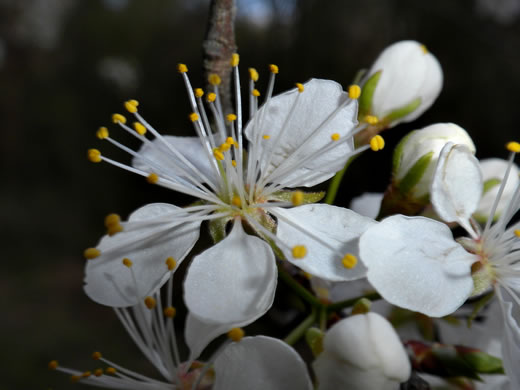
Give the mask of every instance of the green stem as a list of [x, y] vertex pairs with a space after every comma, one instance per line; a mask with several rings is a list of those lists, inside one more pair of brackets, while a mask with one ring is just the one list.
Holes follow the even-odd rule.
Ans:
[[324, 203], [332, 205], [334, 202], [340, 185], [343, 177], [347, 170], [350, 165], [359, 154], [350, 158], [345, 165], [343, 169], [337, 172], [330, 182], [329, 185]]
[[282, 266], [278, 265], [278, 274], [281, 280], [294, 290], [294, 292], [307, 302], [314, 307], [319, 307], [323, 305], [315, 296], [299, 283], [288, 273], [284, 270]]
[[364, 295], [358, 297], [343, 301], [328, 305], [326, 309], [330, 312], [342, 310], [342, 309], [353, 306], [357, 301], [363, 298], [364, 298], [368, 299], [372, 301], [381, 299], [382, 297], [376, 292]]
[[319, 323], [320, 329], [323, 333], [324, 332], [326, 331], [327, 321], [328, 317], [327, 306], [323, 306], [320, 308], [319, 319]]
[[303, 337], [308, 328], [309, 328], [315, 323], [316, 317], [316, 310], [317, 309], [313, 308], [311, 314], [307, 317], [294, 329], [291, 332], [283, 341], [290, 345], [294, 345], [301, 337]]

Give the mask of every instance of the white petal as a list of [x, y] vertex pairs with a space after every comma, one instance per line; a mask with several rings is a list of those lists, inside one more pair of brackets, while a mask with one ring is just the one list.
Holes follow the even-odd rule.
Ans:
[[380, 209], [381, 204], [384, 194], [382, 193], [371, 193], [367, 192], [358, 197], [353, 198], [350, 204], [349, 208], [355, 212], [363, 216], [369, 217], [374, 219], [378, 216]]
[[[348, 209], [324, 204], [311, 204], [288, 209], [277, 208], [272, 212], [284, 218], [278, 218], [277, 237], [291, 248], [297, 245], [305, 245], [308, 254], [302, 259], [293, 259], [291, 251], [284, 250], [287, 259], [293, 264], [314, 276], [331, 281], [342, 281], [358, 279], [364, 277], [367, 270], [360, 260], [353, 269], [346, 269], [342, 263], [342, 256], [348, 253], [358, 256], [358, 242], [360, 235], [376, 222], [370, 218], [364, 217]], [[330, 245], [335, 251], [296, 228], [292, 225], [300, 226]], [[289, 219], [290, 223], [284, 221]]]
[[297, 353], [289, 346], [280, 340], [263, 336], [243, 338], [240, 342], [231, 344], [215, 359], [215, 379], [214, 390], [236, 390], [240, 389], [257, 390], [311, 390], [312, 386], [305, 363]]
[[467, 229], [469, 225], [469, 219], [477, 208], [482, 194], [482, 176], [478, 161], [467, 147], [463, 145], [455, 145], [449, 142], [443, 148], [440, 154], [437, 166], [433, 177], [431, 189], [431, 200], [437, 214], [446, 222], [456, 222]]
[[197, 317], [188, 312], [186, 320], [185, 331], [185, 340], [190, 350], [190, 355], [188, 360], [193, 360], [199, 357], [201, 353], [207, 345], [217, 337], [227, 332], [234, 327], [240, 327], [240, 324], [218, 324], [206, 322], [197, 318]]
[[367, 276], [369, 281], [386, 300], [395, 305], [435, 317], [443, 316], [452, 313], [468, 298], [472, 290], [471, 265], [477, 258], [473, 255], [468, 253], [454, 240], [450, 230], [445, 224], [422, 217], [407, 217], [400, 215], [394, 215], [368, 229], [360, 238], [360, 257], [368, 269]]
[[[218, 183], [215, 173], [198, 137], [162, 136], [166, 141], [181, 154], [198, 170], [209, 180], [214, 184]], [[160, 139], [156, 139], [148, 143], [143, 144], [139, 151], [139, 154], [161, 167], [172, 177], [176, 177], [187, 178], [182, 170], [189, 172], [193, 172], [190, 168], [176, 157]], [[132, 161], [132, 166], [146, 172], [153, 172], [158, 173], [156, 169], [152, 167], [145, 161], [134, 157]]]
[[501, 299], [501, 306], [505, 318], [504, 327], [505, 330], [502, 345], [502, 352], [504, 369], [511, 383], [511, 388], [516, 389], [520, 388], [520, 373], [518, 369], [518, 364], [520, 361], [520, 329], [513, 315], [513, 303]]
[[[174, 226], [175, 218], [170, 221], [151, 225], [118, 233], [112, 236], [104, 236], [96, 247], [102, 252], [99, 257], [87, 261], [85, 283], [84, 288], [87, 295], [96, 302], [113, 307], [125, 307], [134, 305], [161, 287], [168, 278], [170, 273], [165, 263], [167, 257], [172, 257], [179, 263], [185, 258], [196, 242], [199, 236], [200, 222], [186, 222]], [[182, 209], [172, 205], [160, 203], [146, 205], [130, 215], [129, 222], [151, 222], [169, 213], [176, 212]], [[130, 259], [133, 263], [132, 267], [137, 283], [137, 290], [132, 275], [132, 271], [121, 263], [124, 258]]]
[[[337, 132], [342, 138], [348, 136], [357, 124], [357, 101], [352, 101], [338, 112], [325, 126], [319, 128], [339, 106], [343, 105], [349, 96], [343, 90], [340, 84], [329, 80], [313, 79], [304, 84], [305, 90], [301, 94], [295, 89], [272, 98], [267, 106], [263, 106], [256, 115], [264, 120], [259, 120], [257, 129], [253, 118], [246, 127], [245, 133], [248, 139], [254, 142], [255, 134], [269, 135], [271, 139], [265, 140], [260, 136], [260, 145], [253, 145], [261, 150], [263, 160], [272, 152], [273, 156], [268, 167], [264, 166], [267, 162], [262, 160], [263, 176], [269, 174], [310, 137], [311, 141], [298, 152], [298, 157], [291, 163], [294, 168], [284, 181], [298, 180], [292, 183], [292, 187], [305, 186], [311, 186], [324, 181], [331, 177], [338, 171], [343, 168], [348, 158], [348, 153], [352, 151], [352, 142], [345, 142], [326, 153], [320, 155], [302, 164], [297, 163], [302, 159], [332, 142], [331, 135]], [[271, 149], [289, 114], [298, 95], [299, 101], [291, 120], [287, 124], [275, 149]]]
[[257, 237], [246, 234], [243, 229], [241, 223], [237, 221], [229, 235], [223, 240], [194, 258], [188, 270], [184, 286], [184, 296], [187, 307], [193, 314], [205, 322], [222, 324], [249, 323], [263, 315], [272, 306], [277, 280], [277, 270], [274, 255], [269, 245]]

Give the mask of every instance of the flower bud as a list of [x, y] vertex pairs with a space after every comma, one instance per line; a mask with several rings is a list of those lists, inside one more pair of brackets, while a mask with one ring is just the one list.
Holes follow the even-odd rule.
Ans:
[[410, 122], [418, 117], [431, 106], [441, 91], [443, 80], [443, 75], [441, 67], [437, 59], [427, 50], [425, 46], [415, 41], [408, 40], [394, 43], [386, 48], [379, 56], [365, 76], [359, 103], [360, 121], [368, 115], [379, 117], [382, 128], [392, 127], [401, 122]]
[[371, 313], [354, 315], [338, 322], [327, 332], [323, 341], [323, 351], [315, 361], [313, 365], [319, 384], [318, 390], [349, 389], [368, 389], [377, 390], [398, 389], [400, 383], [409, 379], [411, 372], [411, 366], [404, 348], [391, 324], [383, 317], [376, 313]]

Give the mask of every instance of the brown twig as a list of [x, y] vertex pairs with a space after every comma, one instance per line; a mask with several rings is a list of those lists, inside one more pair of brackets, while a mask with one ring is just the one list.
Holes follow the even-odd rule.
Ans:
[[204, 58], [204, 71], [206, 78], [213, 73], [218, 74], [222, 81], [219, 87], [224, 113], [233, 113], [231, 95], [231, 72], [230, 61], [232, 54], [236, 52], [236, 49], [234, 25], [236, 12], [235, 0], [211, 0], [206, 36], [203, 44]]

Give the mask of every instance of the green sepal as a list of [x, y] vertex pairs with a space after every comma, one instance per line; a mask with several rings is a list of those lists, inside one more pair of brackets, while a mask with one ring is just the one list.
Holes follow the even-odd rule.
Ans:
[[404, 147], [406, 143], [412, 134], [416, 133], [419, 130], [415, 130], [410, 132], [404, 137], [402, 139], [398, 144], [394, 150], [392, 161], [392, 173], [394, 176], [396, 175], [400, 165]]
[[434, 154], [433, 150], [432, 152], [427, 153], [418, 159], [414, 165], [410, 169], [403, 178], [397, 185], [398, 188], [401, 193], [406, 194], [410, 192], [420, 181], [429, 165]]
[[363, 297], [356, 302], [353, 307], [352, 310], [351, 314], [353, 315], [360, 314], [365, 314], [369, 312], [371, 308], [371, 301], [368, 299]]
[[410, 114], [414, 111], [420, 106], [422, 98], [418, 97], [406, 105], [399, 108], [391, 112], [383, 118], [383, 121], [387, 123], [391, 123], [404, 117]]
[[365, 83], [362, 87], [362, 91], [358, 101], [359, 105], [358, 112], [358, 118], [362, 118], [366, 115], [370, 113], [373, 97], [375, 90], [377, 86], [382, 73], [382, 69], [372, 75]]
[[497, 178], [492, 178], [488, 180], [486, 180], [483, 184], [483, 194], [484, 194], [496, 186], [501, 184], [501, 180]]
[[[265, 228], [272, 233], [276, 235], [276, 221], [269, 215], [263, 211], [259, 211], [259, 212], [253, 215], [253, 218]], [[286, 258], [282, 251], [271, 238], [251, 226], [256, 235], [257, 235], [267, 242], [271, 247], [276, 257], [282, 260], [286, 260]]]
[[306, 330], [305, 339], [308, 345], [312, 352], [314, 357], [316, 357], [323, 352], [323, 343], [324, 333], [319, 329], [315, 327], [312, 327]]
[[434, 344], [431, 349], [431, 352], [434, 357], [441, 365], [445, 371], [445, 376], [450, 377], [455, 377], [462, 376], [480, 381], [481, 379], [470, 364], [463, 358], [460, 355], [455, 347], [446, 345]]
[[209, 221], [209, 231], [212, 238], [215, 244], [219, 242], [225, 238], [226, 234], [226, 227], [227, 223], [231, 220], [231, 217], [223, 217], [221, 218], [220, 218]]
[[463, 360], [476, 372], [482, 374], [504, 374], [504, 368], [503, 370], [502, 360], [498, 358], [481, 351], [473, 351], [471, 352], [462, 354]]
[[[268, 200], [272, 200], [286, 202], [292, 202], [293, 194], [298, 191], [286, 190], [282, 190], [273, 193], [269, 196]], [[323, 191], [318, 192], [303, 192], [303, 199], [302, 204], [316, 203], [323, 199], [326, 193]]]
[[362, 79], [365, 75], [367, 71], [367, 69], [361, 69], [356, 72], [356, 73], [353, 80], [352, 79], [352, 84], [357, 85], [359, 84]]
[[490, 300], [494, 295], [494, 290], [492, 290], [487, 294], [483, 295], [475, 304], [471, 313], [467, 320], [467, 324], [468, 328], [470, 328], [472, 324], [472, 322], [476, 317], [481, 310]]

